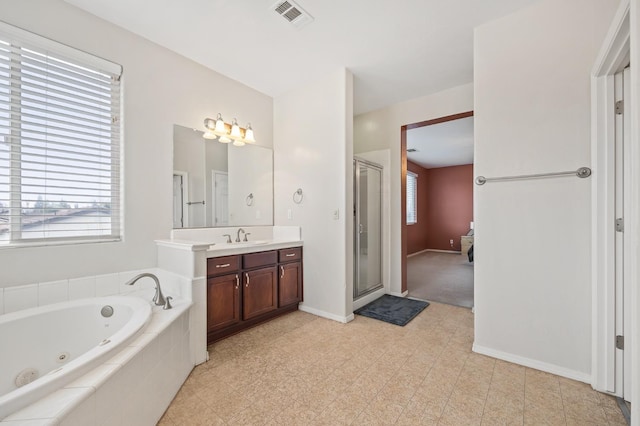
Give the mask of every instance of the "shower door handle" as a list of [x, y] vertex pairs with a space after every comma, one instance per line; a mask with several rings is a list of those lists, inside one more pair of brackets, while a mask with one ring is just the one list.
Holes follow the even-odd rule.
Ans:
[[363, 224], [359, 224], [359, 232], [360, 234], [364, 233], [364, 226]]

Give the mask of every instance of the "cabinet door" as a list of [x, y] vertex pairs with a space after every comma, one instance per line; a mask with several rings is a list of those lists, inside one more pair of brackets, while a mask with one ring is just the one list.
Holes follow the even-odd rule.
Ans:
[[243, 272], [243, 319], [247, 320], [273, 310], [277, 309], [277, 270], [276, 266], [273, 266], [265, 268]]
[[218, 330], [237, 323], [240, 321], [240, 274], [231, 274], [207, 279], [207, 331], [213, 331]]
[[291, 263], [280, 265], [279, 286], [278, 292], [279, 296], [279, 307], [285, 306], [300, 302], [302, 299], [302, 266], [301, 262], [295, 262]]

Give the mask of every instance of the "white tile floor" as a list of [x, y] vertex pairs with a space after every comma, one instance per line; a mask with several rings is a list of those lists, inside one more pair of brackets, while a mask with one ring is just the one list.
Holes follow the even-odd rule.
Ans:
[[360, 316], [347, 325], [299, 312], [290, 314], [217, 343], [209, 347], [211, 360], [195, 368], [161, 420], [160, 425], [523, 425], [626, 425], [613, 397], [593, 391], [588, 385], [472, 353], [473, 317], [468, 309], [433, 303], [404, 328]]

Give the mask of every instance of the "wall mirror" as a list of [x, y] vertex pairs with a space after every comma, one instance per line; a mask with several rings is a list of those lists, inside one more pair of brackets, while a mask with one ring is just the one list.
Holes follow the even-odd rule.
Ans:
[[173, 147], [173, 229], [178, 228], [273, 225], [273, 154], [272, 149], [256, 145], [237, 146], [203, 138], [203, 132], [174, 124]]

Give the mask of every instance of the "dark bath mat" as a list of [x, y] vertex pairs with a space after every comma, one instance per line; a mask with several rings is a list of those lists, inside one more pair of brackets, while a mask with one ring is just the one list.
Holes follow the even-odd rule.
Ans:
[[388, 295], [384, 295], [357, 310], [353, 313], [401, 326], [405, 325], [410, 321], [429, 305], [429, 302]]

